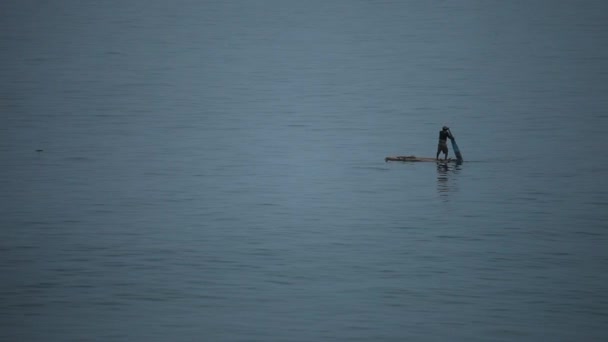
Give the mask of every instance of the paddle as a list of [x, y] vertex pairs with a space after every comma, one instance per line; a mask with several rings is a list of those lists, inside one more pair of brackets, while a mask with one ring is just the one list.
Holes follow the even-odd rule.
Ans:
[[463, 160], [463, 158], [458, 146], [452, 133], [451, 130], [448, 129], [448, 130], [450, 134], [450, 138], [453, 149], [457, 159], [458, 163], [461, 163]]

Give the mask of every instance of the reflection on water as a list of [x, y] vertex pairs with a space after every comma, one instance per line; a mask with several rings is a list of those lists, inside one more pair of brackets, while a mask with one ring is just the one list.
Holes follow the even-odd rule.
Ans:
[[438, 193], [442, 199], [447, 200], [450, 192], [454, 192], [458, 190], [457, 181], [457, 177], [453, 177], [460, 172], [461, 168], [460, 164], [455, 165], [451, 165], [448, 163], [437, 162], [437, 189]]

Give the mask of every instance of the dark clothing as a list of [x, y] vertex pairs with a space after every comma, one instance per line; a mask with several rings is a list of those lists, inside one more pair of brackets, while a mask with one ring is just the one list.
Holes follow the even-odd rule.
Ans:
[[439, 140], [437, 150], [436, 158], [438, 158], [440, 153], [444, 153], [446, 159], [449, 152], [448, 148], [447, 141], [448, 138], [452, 139], [452, 137], [449, 131], [447, 130], [443, 130], [439, 132]]
[[449, 131], [447, 131], [443, 130], [439, 132], [439, 140], [445, 142], [446, 142], [448, 138], [451, 138], [451, 133], [450, 135]]

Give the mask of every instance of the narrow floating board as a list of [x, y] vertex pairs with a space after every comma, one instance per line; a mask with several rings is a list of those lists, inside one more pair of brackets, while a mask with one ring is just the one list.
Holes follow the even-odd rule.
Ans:
[[453, 162], [455, 163], [460, 162], [456, 159], [449, 158], [446, 160], [442, 159], [438, 159], [430, 157], [426, 157], [406, 156], [390, 156], [385, 158], [385, 162], [391, 161], [412, 162]]

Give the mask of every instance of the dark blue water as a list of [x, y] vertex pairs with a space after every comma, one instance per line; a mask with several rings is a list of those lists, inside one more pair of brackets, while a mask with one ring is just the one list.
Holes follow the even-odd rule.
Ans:
[[[0, 3], [0, 162], [0, 339], [10, 341], [501, 341], [602, 341], [608, 337], [608, 195], [605, 133], [608, 128], [608, 8], [600, 1], [467, 2], [361, 1], [62, 1], [8, 1]], [[449, 124], [466, 161], [461, 165], [383, 162], [386, 155], [434, 156], [438, 130]]]

